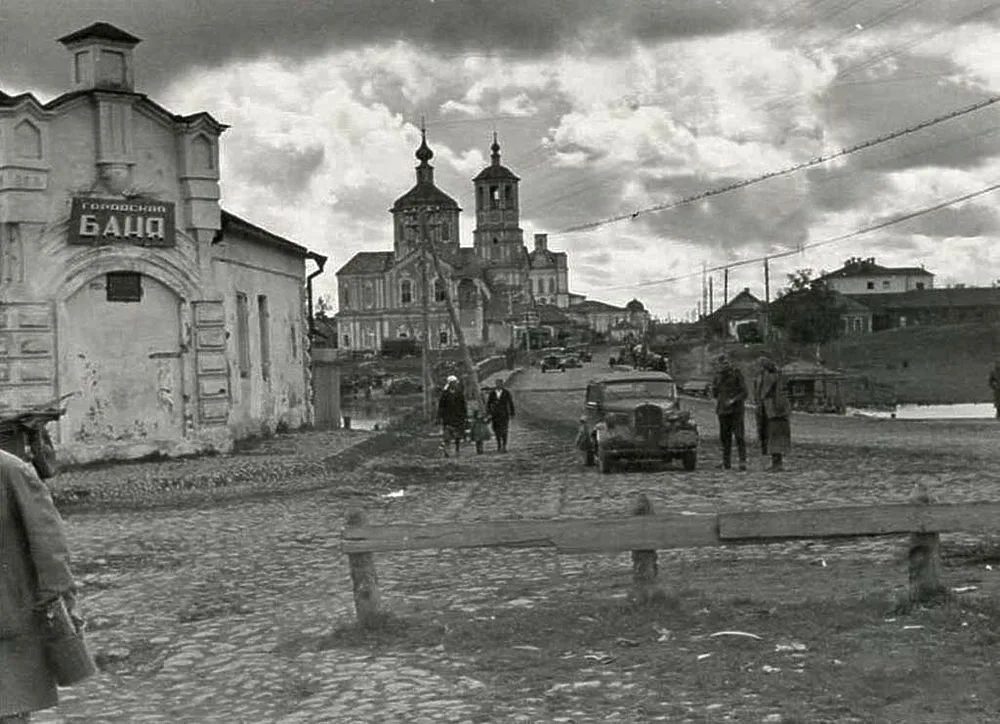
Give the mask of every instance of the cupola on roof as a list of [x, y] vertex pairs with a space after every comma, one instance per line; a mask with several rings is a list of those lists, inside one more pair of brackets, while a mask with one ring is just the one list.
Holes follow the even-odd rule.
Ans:
[[134, 46], [141, 42], [141, 39], [106, 22], [96, 22], [87, 27], [69, 34], [57, 40], [61, 43], [68, 45], [91, 39], [110, 41]]
[[437, 206], [458, 209], [457, 201], [434, 185], [433, 168], [429, 162], [434, 155], [426, 140], [426, 130], [421, 128], [422, 140], [415, 154], [420, 163], [416, 168], [417, 184], [397, 200], [390, 211], [394, 211], [408, 207]]
[[489, 180], [508, 180], [519, 181], [519, 179], [511, 170], [500, 163], [500, 146], [495, 132], [493, 142], [491, 146], [491, 165], [483, 169], [474, 179], [474, 181]]

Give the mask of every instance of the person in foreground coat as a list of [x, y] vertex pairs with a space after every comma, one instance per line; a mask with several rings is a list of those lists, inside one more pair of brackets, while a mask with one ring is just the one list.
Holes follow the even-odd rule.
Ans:
[[758, 433], [762, 454], [771, 456], [771, 471], [777, 472], [783, 470], [783, 457], [789, 452], [791, 439], [790, 426], [790, 405], [784, 391], [780, 373], [774, 362], [766, 357], [761, 357], [759, 361], [760, 370], [754, 384]]
[[507, 448], [510, 420], [515, 416], [515, 410], [512, 395], [505, 387], [502, 378], [497, 378], [494, 389], [490, 391], [486, 404], [487, 415], [491, 420], [493, 429], [497, 444], [497, 451], [506, 452]]
[[69, 553], [62, 520], [45, 485], [30, 464], [0, 449], [0, 723], [29, 721], [30, 713], [56, 706], [58, 702], [56, 683], [46, 664], [43, 643], [43, 619], [36, 609], [39, 604], [63, 597], [70, 612], [75, 618], [75, 587], [69, 564]]
[[465, 435], [467, 419], [467, 407], [465, 397], [456, 376], [449, 375], [439, 400], [438, 411], [438, 418], [442, 426], [442, 448], [447, 458], [449, 445], [453, 442], [456, 457], [459, 453], [461, 442]]
[[747, 459], [745, 436], [745, 401], [748, 395], [747, 385], [742, 372], [730, 360], [725, 354], [716, 359], [716, 372], [712, 386], [713, 397], [717, 398], [716, 411], [718, 417], [724, 469], [732, 469], [732, 444], [735, 437], [739, 461], [739, 469], [745, 472]]

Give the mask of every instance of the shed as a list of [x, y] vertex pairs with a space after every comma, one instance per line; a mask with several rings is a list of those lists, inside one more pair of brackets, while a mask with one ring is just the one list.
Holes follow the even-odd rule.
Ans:
[[782, 367], [781, 372], [785, 382], [787, 395], [793, 410], [844, 414], [845, 408], [843, 401], [842, 385], [844, 378], [843, 374], [827, 368], [817, 363], [801, 361], [793, 361]]

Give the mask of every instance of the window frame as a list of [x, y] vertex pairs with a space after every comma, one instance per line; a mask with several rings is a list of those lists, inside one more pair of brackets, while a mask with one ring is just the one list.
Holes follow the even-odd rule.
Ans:
[[249, 330], [249, 302], [247, 294], [243, 292], [236, 292], [236, 328], [237, 362], [239, 376], [244, 379], [249, 378], [251, 369]]
[[[119, 270], [105, 273], [105, 285], [106, 301], [110, 303], [140, 303], [143, 298], [142, 274], [138, 272]], [[127, 281], [134, 282], [134, 293], [127, 294], [121, 285]], [[118, 281], [117, 285], [114, 280]], [[130, 285], [126, 284], [126, 288]]]
[[271, 377], [271, 333], [269, 301], [267, 295], [257, 294], [257, 300], [259, 351], [261, 376], [264, 381], [269, 381]]

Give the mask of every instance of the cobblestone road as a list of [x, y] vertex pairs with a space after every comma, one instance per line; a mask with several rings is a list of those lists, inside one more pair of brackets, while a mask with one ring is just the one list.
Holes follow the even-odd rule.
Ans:
[[[801, 417], [794, 421], [795, 450], [785, 474], [767, 474], [757, 454], [748, 473], [721, 471], [710, 408], [703, 402], [690, 402], [706, 436], [699, 471], [660, 468], [605, 475], [584, 467], [572, 444], [585, 381], [596, 370], [587, 368], [558, 375], [528, 371], [514, 384], [520, 414], [512, 432], [511, 453], [441, 459], [430, 434], [394, 438], [390, 450], [337, 464], [337, 453], [369, 436], [321, 433], [283, 438], [258, 452], [255, 464], [273, 479], [268, 485], [246, 484], [254, 495], [284, 484], [300, 490], [292, 496], [201, 500], [200, 507], [70, 511], [68, 522], [94, 643], [106, 671], [81, 687], [64, 692], [61, 709], [38, 718], [42, 722], [509, 722], [590, 721], [585, 711], [554, 717], [541, 700], [518, 700], [470, 661], [437, 649], [411, 651], [322, 649], [323, 635], [353, 617], [349, 576], [337, 539], [348, 507], [361, 504], [374, 522], [417, 522], [625, 514], [636, 491], [649, 494], [658, 513], [904, 500], [916, 479], [924, 479], [946, 501], [1000, 499], [993, 427], [983, 423], [919, 423]], [[562, 588], [588, 596], [623, 597], [629, 569], [628, 555], [558, 557], [548, 550], [415, 552], [377, 556], [385, 604], [392, 610], [433, 614], [445, 606], [485, 620], [499, 609], [542, 606], [548, 592]], [[904, 578], [896, 543], [872, 542], [842, 546], [801, 544], [660, 554], [664, 571], [723, 587], [726, 569], [756, 558], [793, 555], [812, 563], [821, 556], [830, 568], [804, 565], [800, 581], [761, 577], [777, 596], [793, 597], [802, 579], [837, 576], [837, 587], [860, 591], [880, 577]], [[210, 459], [87, 471], [59, 480], [57, 492], [96, 489], [102, 480], [200, 480], [235, 466], [252, 479], [246, 460]], [[625, 710], [601, 721], [630, 721]]]

